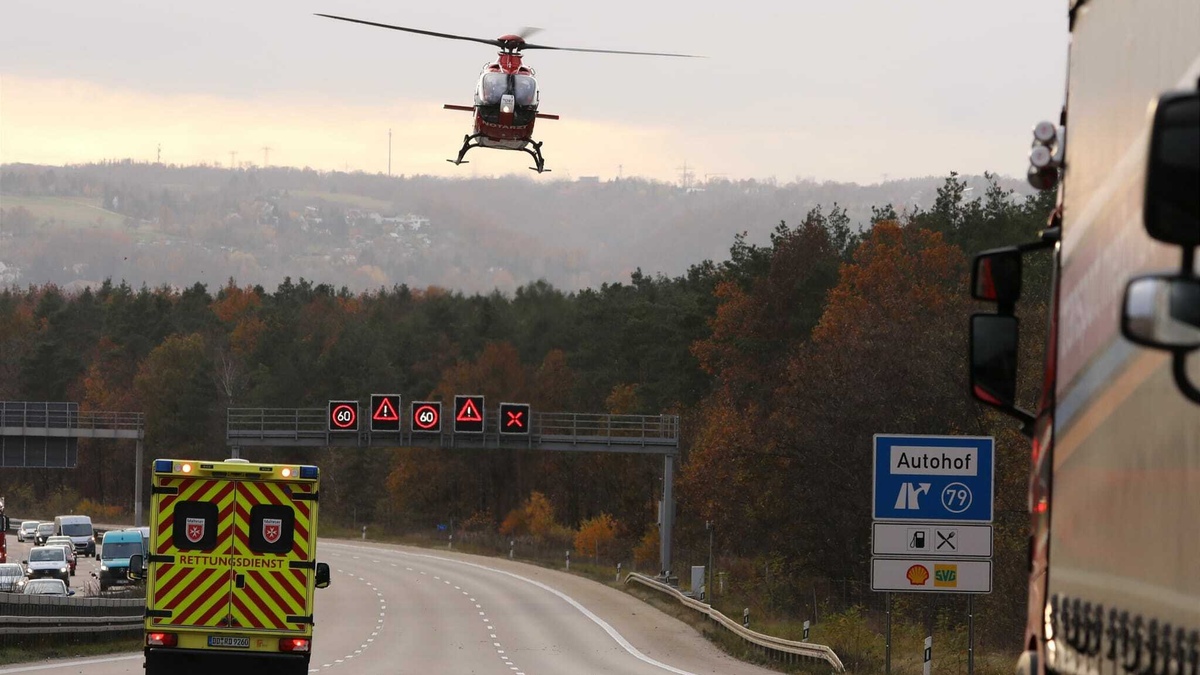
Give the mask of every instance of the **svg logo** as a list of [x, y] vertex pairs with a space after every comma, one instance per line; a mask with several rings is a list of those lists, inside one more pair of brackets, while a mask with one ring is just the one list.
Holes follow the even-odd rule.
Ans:
[[953, 588], [957, 587], [957, 565], [950, 564], [944, 565], [935, 565], [934, 574], [934, 587], [948, 587]]

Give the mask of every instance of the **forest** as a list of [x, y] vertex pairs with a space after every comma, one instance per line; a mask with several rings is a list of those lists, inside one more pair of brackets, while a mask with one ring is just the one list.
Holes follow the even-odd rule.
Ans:
[[[84, 410], [145, 411], [149, 457], [223, 458], [227, 407], [322, 407], [329, 398], [365, 398], [372, 392], [398, 391], [411, 400], [481, 392], [490, 400], [530, 401], [536, 411], [680, 414], [683, 439], [677, 490], [676, 573], [707, 560], [706, 520], [715, 523], [715, 556], [733, 585], [756, 585], [767, 614], [804, 617], [811, 611], [878, 611], [880, 599], [869, 591], [871, 438], [874, 433], [983, 435], [997, 437], [996, 561], [993, 593], [976, 603], [983, 640], [1015, 649], [1024, 624], [1028, 443], [1011, 421], [972, 402], [966, 386], [967, 325], [974, 306], [967, 288], [970, 256], [983, 249], [1033, 239], [1054, 206], [1050, 192], [1021, 198], [995, 180], [971, 199], [965, 182], [951, 173], [929, 209], [876, 207], [861, 231], [840, 206], [815, 206], [777, 223], [765, 243], [734, 234], [726, 259], [698, 261], [677, 277], [636, 271], [626, 280], [568, 292], [540, 280], [503, 292], [465, 294], [456, 288], [402, 285], [361, 292], [306, 278], [287, 278], [272, 289], [231, 279], [218, 287], [135, 287], [111, 280], [71, 293], [49, 283], [0, 290], [0, 400], [77, 401]], [[246, 449], [253, 459], [316, 462], [323, 470], [322, 518], [332, 526], [396, 533], [450, 530], [594, 551], [596, 558], [657, 573], [656, 501], [661, 490], [661, 463], [652, 458], [585, 454], [414, 449], [358, 450]], [[132, 448], [117, 442], [82, 442], [75, 470], [0, 469], [0, 488], [13, 512], [48, 503], [121, 517], [133, 502]], [[1036, 265], [1026, 271], [1027, 316], [1022, 358], [1024, 396], [1032, 396], [1039, 383], [1049, 273]], [[762, 224], [730, 221], [730, 233]]]

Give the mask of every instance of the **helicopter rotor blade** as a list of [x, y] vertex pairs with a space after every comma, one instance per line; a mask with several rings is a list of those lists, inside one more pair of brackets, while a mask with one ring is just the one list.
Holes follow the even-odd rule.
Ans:
[[569, 48], [527, 43], [521, 46], [521, 50], [535, 49], [595, 53], [655, 56], [691, 58], [705, 58], [705, 56], [684, 54], [634, 51], [579, 48]]
[[479, 38], [436, 32], [356, 19], [320, 13], [315, 13], [316, 16], [395, 30], [449, 39], [477, 42], [497, 47], [501, 47], [505, 46], [499, 40]]
[[544, 29], [537, 27], [531, 27], [527, 26], [522, 28], [515, 34], [524, 39], [526, 39], [542, 31]]

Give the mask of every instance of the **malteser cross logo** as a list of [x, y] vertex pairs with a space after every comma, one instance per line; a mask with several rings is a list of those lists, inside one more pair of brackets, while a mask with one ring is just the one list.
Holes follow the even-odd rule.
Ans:
[[206, 521], [202, 518], [186, 518], [185, 522], [186, 532], [186, 537], [188, 541], [194, 544], [199, 542], [204, 538], [205, 526]]
[[267, 543], [272, 544], [278, 542], [281, 535], [282, 523], [282, 519], [274, 519], [264, 518], [262, 528], [263, 538]]

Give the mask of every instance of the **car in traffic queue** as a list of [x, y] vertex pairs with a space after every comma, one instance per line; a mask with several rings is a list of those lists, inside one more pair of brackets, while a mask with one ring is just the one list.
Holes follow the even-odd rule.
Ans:
[[26, 581], [24, 568], [20, 565], [15, 563], [7, 563], [5, 564], [0, 564], [0, 592], [16, 593], [20, 593]]
[[56, 545], [54, 546], [39, 546], [30, 550], [28, 559], [23, 561], [26, 566], [25, 574], [31, 580], [44, 577], [50, 577], [60, 579], [70, 587], [70, 570], [65, 551], [62, 546]]
[[105, 532], [100, 549], [101, 566], [97, 575], [102, 593], [115, 585], [123, 585], [131, 583], [128, 573], [130, 559], [136, 555], [147, 555], [148, 551], [143, 540], [142, 533], [136, 529], [129, 530], [116, 530]]
[[22, 542], [33, 541], [35, 537], [38, 525], [38, 521], [23, 521], [18, 529], [17, 536], [18, 542]]
[[25, 595], [32, 595], [56, 597], [71, 597], [76, 593], [68, 587], [68, 585], [59, 579], [37, 579], [26, 582], [22, 589], [21, 593]]
[[53, 522], [41, 522], [38, 523], [33, 541], [36, 546], [44, 545], [45, 541], [51, 536], [55, 535], [55, 527]]
[[56, 535], [48, 538], [44, 545], [49, 546], [57, 545], [63, 547], [66, 554], [70, 569], [70, 575], [75, 577], [77, 565], [76, 547], [70, 537]]

